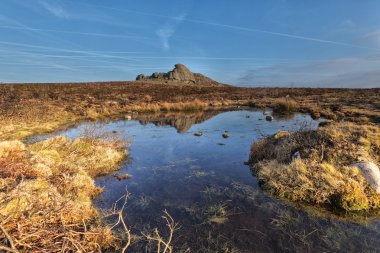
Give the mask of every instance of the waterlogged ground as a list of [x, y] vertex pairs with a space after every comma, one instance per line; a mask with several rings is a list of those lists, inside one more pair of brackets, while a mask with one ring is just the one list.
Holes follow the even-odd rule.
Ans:
[[[214, 112], [187, 114], [139, 115], [130, 121], [114, 121], [96, 124], [104, 131], [120, 135], [131, 142], [129, 146], [130, 156], [118, 173], [132, 175], [132, 179], [119, 181], [112, 175], [97, 179], [96, 183], [106, 190], [96, 200], [97, 207], [106, 209], [126, 193], [126, 188], [131, 195], [126, 212], [126, 219], [133, 232], [140, 235], [142, 231], [151, 231], [156, 227], [165, 232], [165, 225], [161, 217], [163, 210], [167, 210], [180, 225], [180, 229], [175, 232], [175, 252], [375, 252], [380, 250], [380, 224], [374, 219], [364, 219], [367, 223], [353, 221], [316, 212], [313, 208], [303, 209], [281, 200], [269, 196], [260, 190], [256, 179], [244, 162], [248, 159], [250, 146], [252, 142], [280, 130], [294, 131], [303, 128], [315, 128], [318, 123], [306, 115], [298, 114], [285, 117], [275, 117], [274, 121], [268, 122], [261, 111], [242, 111]], [[59, 133], [75, 139], [89, 124], [84, 125]], [[131, 252], [149, 252], [143, 242], [133, 245]], [[226, 140], [221, 136], [227, 130], [230, 136]], [[202, 137], [195, 137], [194, 132], [203, 132]]]

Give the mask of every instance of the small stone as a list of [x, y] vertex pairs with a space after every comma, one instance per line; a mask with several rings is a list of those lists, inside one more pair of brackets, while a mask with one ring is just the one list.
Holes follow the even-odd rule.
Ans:
[[223, 138], [229, 138], [230, 136], [228, 132], [229, 131], [225, 131], [222, 135]]
[[367, 161], [361, 161], [359, 162], [351, 165], [348, 167], [352, 167], [360, 169], [361, 172], [368, 183], [376, 192], [378, 194], [380, 194], [380, 172], [379, 167], [375, 164], [371, 162]]
[[301, 155], [299, 151], [297, 151], [294, 153], [293, 154], [291, 157], [293, 161], [297, 160], [301, 160], [301, 158], [302, 160]]
[[203, 135], [203, 133], [201, 132], [196, 132], [195, 131], [194, 136], [198, 136], [199, 137]]
[[273, 116], [268, 115], [267, 117], [266, 115], [266, 120], [269, 121], [273, 121], [274, 117], [273, 119]]

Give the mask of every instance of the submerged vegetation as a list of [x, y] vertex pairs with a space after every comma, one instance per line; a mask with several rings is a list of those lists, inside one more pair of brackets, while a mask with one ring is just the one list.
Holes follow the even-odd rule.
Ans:
[[258, 178], [262, 188], [273, 194], [293, 201], [297, 201], [324, 206], [336, 211], [342, 210], [347, 211], [354, 211], [371, 210], [380, 208], [380, 195], [369, 185], [359, 169], [350, 165], [362, 160], [379, 164], [380, 144], [380, 128], [375, 125], [359, 125], [352, 123], [336, 123], [327, 125], [316, 130], [301, 131], [291, 134], [278, 134], [266, 138], [252, 145], [250, 161], [252, 167]]

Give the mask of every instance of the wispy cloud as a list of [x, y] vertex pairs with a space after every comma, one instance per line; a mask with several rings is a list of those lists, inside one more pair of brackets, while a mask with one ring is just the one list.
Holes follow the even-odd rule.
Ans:
[[21, 43], [12, 42], [4, 41], [0, 41], [0, 45], [10, 46], [19, 48], [35, 50], [40, 51], [46, 51], [54, 53], [50, 55], [36, 53], [35, 55], [37, 56], [55, 58], [76, 58], [76, 56], [74, 56], [68, 55], [70, 56], [62, 55], [63, 56], [57, 55], [53, 55], [60, 52], [61, 53], [65, 53], [78, 54], [89, 57], [106, 58], [111, 58], [124, 61], [129, 61], [138, 62], [141, 60], [135, 59], [135, 57], [120, 55], [115, 55], [101, 52], [84, 50], [75, 50], [71, 49], [59, 48], [47, 46], [36, 45]]
[[159, 38], [163, 49], [167, 50], [170, 49], [170, 45], [169, 41], [170, 39], [175, 33], [178, 28], [185, 18], [185, 16], [187, 15], [183, 14], [173, 19], [171, 19], [161, 27], [160, 28], [156, 30], [156, 34], [157, 34]]
[[378, 45], [380, 45], [380, 29], [366, 34], [364, 35], [364, 39], [368, 39], [375, 42]]
[[220, 27], [234, 30], [265, 34], [301, 40], [319, 43], [329, 44], [339, 46], [350, 47], [354, 48], [365, 49], [375, 51], [380, 51], [380, 48], [374, 48], [353, 44], [340, 41], [329, 40], [325, 39], [306, 36], [295, 34], [278, 32], [276, 31], [265, 30], [257, 28], [253, 28], [235, 25], [226, 24], [214, 22], [209, 22], [201, 20], [185, 18], [186, 17], [180, 17], [169, 16], [158, 14], [134, 10], [113, 8], [111, 7], [99, 5], [92, 5], [100, 8], [109, 9], [124, 12], [131, 13], [148, 16], [164, 18], [169, 19], [176, 21], [180, 20], [182, 22], [187, 22], [206, 25], [211, 26]]
[[306, 63], [296, 63], [278, 64], [267, 67], [252, 69], [245, 72], [239, 79], [239, 85], [246, 86], [281, 86], [312, 87], [357, 87], [361, 88], [370, 87], [379, 87], [380, 75], [378, 69], [380, 66], [380, 57], [370, 58], [344, 58], [322, 61]]
[[72, 34], [88, 36], [104, 37], [113, 38], [140, 39], [149, 40], [153, 40], [155, 39], [151, 38], [143, 36], [126, 35], [120, 34], [115, 34], [99, 33], [85, 32], [71, 31], [63, 30], [47, 29], [37, 28], [22, 26], [14, 26], [0, 25], [0, 28], [18, 30], [34, 31], [45, 32], [55, 33]]
[[70, 14], [65, 10], [62, 4], [59, 0], [39, 0], [38, 2], [42, 7], [55, 16], [59, 18], [63, 18], [68, 19], [70, 18]]

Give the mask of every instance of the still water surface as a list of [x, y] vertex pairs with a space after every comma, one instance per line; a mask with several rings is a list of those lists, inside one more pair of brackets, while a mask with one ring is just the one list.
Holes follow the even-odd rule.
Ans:
[[[205, 112], [190, 114], [179, 113], [152, 115], [139, 115], [130, 121], [112, 121], [104, 123], [97, 123], [104, 131], [117, 133], [129, 141], [129, 156], [118, 173], [132, 175], [132, 179], [119, 181], [112, 175], [98, 178], [96, 184], [105, 188], [104, 193], [95, 200], [98, 208], [107, 209], [127, 191], [131, 194], [126, 212], [126, 219], [133, 232], [150, 231], [156, 227], [165, 232], [165, 225], [161, 217], [163, 210], [167, 210], [180, 225], [180, 229], [175, 232], [175, 252], [375, 252], [380, 251], [380, 232], [379, 223], [373, 220], [365, 224], [323, 214], [317, 214], [312, 208], [307, 211], [285, 201], [274, 198], [261, 191], [255, 177], [244, 163], [249, 157], [250, 146], [254, 141], [281, 130], [295, 131], [301, 128], [316, 128], [318, 124], [307, 115], [297, 114], [286, 117], [277, 117], [271, 122], [266, 121], [262, 112], [242, 110], [225, 112]], [[89, 124], [86, 123], [77, 127], [58, 133], [73, 138], [78, 137]], [[134, 245], [130, 252], [149, 252], [144, 242]], [[226, 140], [221, 136], [227, 130], [230, 136]], [[195, 137], [194, 132], [203, 132], [202, 137]]]

